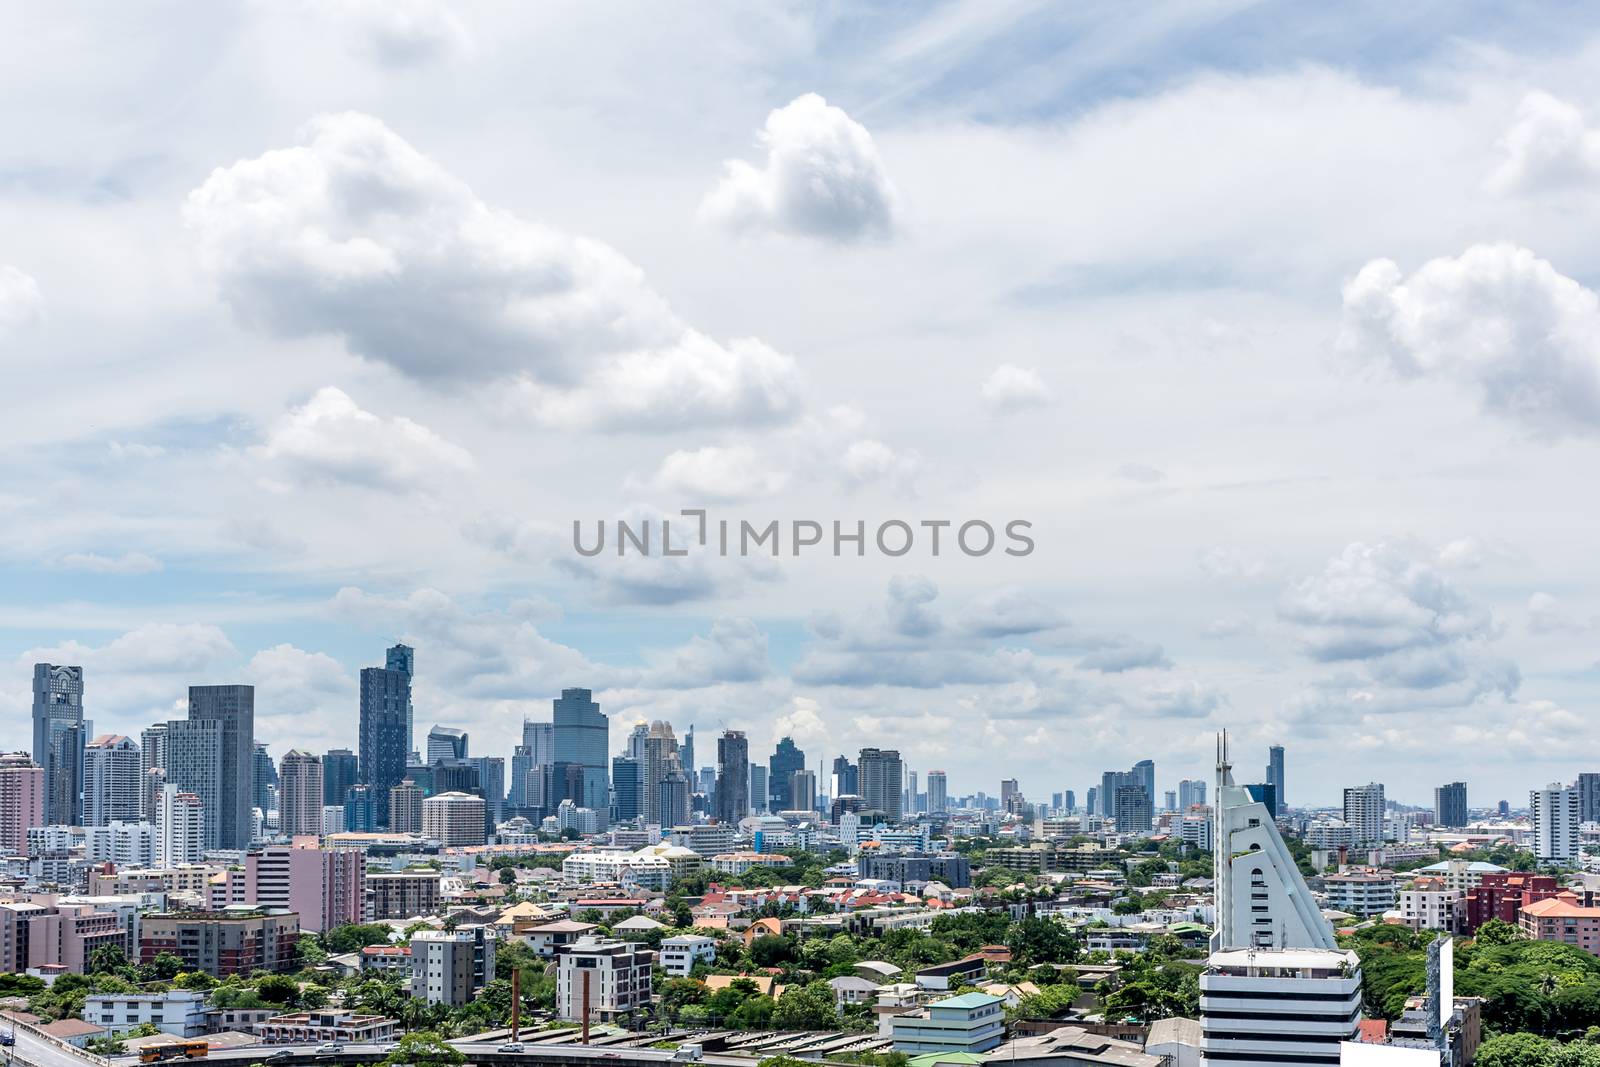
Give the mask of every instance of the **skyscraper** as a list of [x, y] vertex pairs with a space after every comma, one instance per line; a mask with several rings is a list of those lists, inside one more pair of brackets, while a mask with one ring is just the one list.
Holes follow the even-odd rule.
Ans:
[[1114, 801], [1116, 826], [1118, 833], [1138, 833], [1147, 832], [1151, 829], [1153, 817], [1151, 800], [1141, 784], [1129, 784], [1118, 787]]
[[645, 823], [669, 827], [687, 822], [689, 815], [689, 795], [688, 778], [681, 765], [678, 743], [669, 723], [657, 721], [651, 723], [645, 742], [642, 781], [642, 816]]
[[816, 790], [816, 773], [807, 768], [801, 768], [793, 771], [790, 778], [791, 794], [787, 810], [809, 812], [815, 810], [817, 797]]
[[386, 650], [385, 669], [402, 674], [405, 679], [404, 742], [405, 758], [409, 758], [410, 753], [415, 750], [414, 713], [412, 698], [412, 685], [414, 674], [414, 648], [398, 643]]
[[553, 701], [554, 762], [570, 764], [581, 769], [582, 781], [582, 796], [573, 798], [579, 805], [597, 811], [603, 820], [609, 816], [608, 754], [609, 746], [609, 721], [594, 701], [590, 690], [578, 688], [563, 689], [561, 697]]
[[44, 769], [22, 753], [0, 754], [0, 846], [15, 854], [25, 854], [27, 850], [27, 832], [29, 828], [44, 824], [45, 810]]
[[214, 719], [171, 720], [166, 724], [167, 753], [166, 788], [192, 795], [204, 814], [202, 847], [206, 849], [220, 848], [220, 814], [225, 806], [231, 809], [236, 799], [248, 804], [251, 797], [241, 789], [237, 798], [225, 796], [223, 786], [224, 742], [224, 723]]
[[[206, 829], [206, 812], [201, 797], [168, 783], [162, 790], [156, 806], [157, 844], [157, 863], [162, 866], [196, 863], [202, 859], [209, 835]], [[220, 730], [211, 730], [216, 736], [220, 747]]]
[[695, 747], [694, 728], [692, 724], [687, 729], [684, 739], [680, 744], [679, 749], [680, 764], [686, 773], [693, 774], [696, 766], [695, 759]]
[[1467, 794], [1466, 783], [1457, 781], [1434, 789], [1435, 803], [1435, 823], [1442, 827], [1465, 827], [1468, 823]]
[[1001, 810], [1007, 812], [1013, 812], [1020, 803], [1022, 796], [1019, 781], [1014, 778], [1000, 780], [1000, 802]]
[[290, 749], [283, 757], [281, 763], [279, 809], [279, 829], [282, 834], [292, 837], [296, 835], [317, 835], [321, 833], [325, 788], [322, 762], [316, 755], [299, 749]]
[[1131, 771], [1135, 783], [1144, 789], [1147, 798], [1153, 809], [1157, 796], [1155, 782], [1155, 765], [1153, 760], [1146, 759], [1136, 762]]
[[1266, 783], [1274, 787], [1278, 811], [1286, 808], [1286, 799], [1284, 779], [1284, 747], [1280, 745], [1271, 745], [1269, 749], [1269, 757], [1266, 776]]
[[242, 849], [249, 845], [253, 836], [251, 812], [255, 748], [253, 731], [254, 686], [234, 685], [190, 686], [189, 691], [189, 721], [219, 721], [222, 731], [222, 759], [220, 775], [223, 802], [218, 811], [207, 810], [207, 822], [216, 826], [217, 848]]
[[486, 832], [492, 832], [494, 827], [504, 820], [506, 800], [505, 761], [503, 757], [468, 757], [467, 761], [477, 769], [479, 788], [486, 805]]
[[1117, 790], [1123, 786], [1141, 784], [1132, 772], [1120, 771], [1107, 771], [1102, 774], [1101, 783], [1098, 792], [1099, 809], [1097, 813], [1107, 818], [1116, 818], [1115, 801]]
[[767, 767], [752, 760], [749, 771], [751, 810], [752, 814], [766, 814], [769, 810], [768, 772]]
[[[72, 739], [64, 742], [57, 737], [59, 733], [83, 722], [83, 667], [38, 663], [34, 665], [32, 713], [33, 743], [32, 754], [34, 761], [43, 771], [46, 806], [46, 823], [75, 825], [81, 822], [82, 747], [86, 740], [83, 729], [76, 730]], [[53, 788], [58, 760], [78, 761], [65, 771], [76, 780], [59, 789]]]
[[[768, 810], [775, 812], [787, 809], [790, 802], [790, 786], [789, 779], [793, 772], [806, 766], [804, 752], [797, 747], [792, 738], [786, 736], [779, 741], [769, 761], [768, 788]], [[897, 779], [895, 788], [897, 793], [900, 787]]]
[[529, 798], [526, 793], [527, 774], [534, 766], [548, 766], [554, 762], [554, 725], [549, 722], [535, 722], [524, 719], [522, 729], [522, 742], [513, 749], [509, 802], [514, 807], [541, 807], [541, 798]]
[[[371, 805], [372, 819], [377, 826], [388, 826], [388, 792], [405, 777], [409, 744], [407, 719], [410, 713], [410, 677], [408, 673], [387, 668], [364, 668], [360, 673], [360, 700], [358, 781], [370, 787], [359, 802]], [[347, 801], [346, 822], [353, 828], [355, 824]]]
[[874, 747], [860, 750], [857, 768], [865, 809], [882, 811], [888, 823], [896, 823], [902, 818], [901, 797], [902, 763], [898, 750], [881, 750]]
[[276, 797], [279, 784], [278, 773], [265, 744], [257, 741], [254, 745], [252, 783], [252, 805], [265, 813], [276, 807]]
[[1577, 777], [1576, 785], [1579, 792], [1580, 818], [1582, 822], [1600, 822], [1600, 773], [1580, 773]]
[[617, 756], [612, 758], [612, 789], [614, 800], [614, 817], [620, 821], [629, 821], [639, 818], [642, 808], [641, 784], [642, 766], [639, 761], [629, 756]]
[[440, 760], [461, 759], [468, 759], [468, 735], [460, 729], [436, 725], [428, 733], [425, 757], [427, 763], [433, 763]]
[[166, 737], [167, 725], [163, 722], [149, 725], [141, 732], [141, 766], [142, 798], [141, 816], [147, 821], [155, 822], [160, 786], [156, 785], [152, 788], [157, 776], [151, 771], [159, 771], [162, 784], [165, 780], [166, 757], [167, 749]]
[[53, 824], [58, 821], [72, 825], [81, 825], [83, 821], [84, 779], [84, 757], [88, 733], [93, 725], [87, 721], [70, 722], [62, 720], [52, 720], [49, 730], [49, 765], [46, 800], [47, 812]]
[[717, 740], [717, 778], [715, 798], [715, 814], [720, 823], [734, 825], [750, 813], [749, 774], [749, 749], [747, 737], [743, 731], [726, 730]]
[[1183, 779], [1179, 782], [1178, 793], [1178, 810], [1187, 811], [1190, 807], [1205, 803], [1206, 789], [1206, 783], [1202, 780]]
[[1382, 845], [1384, 838], [1384, 821], [1386, 808], [1384, 786], [1377, 783], [1370, 783], [1365, 786], [1346, 788], [1343, 792], [1343, 819], [1350, 827], [1354, 843], [1359, 846]]
[[840, 754], [833, 762], [832, 774], [831, 795], [836, 797], [843, 795], [858, 795], [858, 779], [856, 766], [850, 762], [846, 756]]
[[138, 745], [124, 735], [101, 735], [90, 741], [85, 750], [85, 826], [107, 826], [114, 822], [138, 822], [141, 817], [141, 752]]
[[324, 806], [343, 806], [346, 791], [359, 780], [358, 773], [359, 764], [356, 754], [347, 748], [338, 748], [327, 751], [322, 758], [322, 766], [324, 790]]
[[944, 770], [931, 770], [928, 775], [928, 810], [930, 814], [939, 814], [947, 812], [948, 808], [947, 793], [947, 776]]
[[1572, 864], [1578, 855], [1580, 846], [1580, 825], [1579, 792], [1576, 787], [1552, 783], [1543, 789], [1530, 791], [1530, 814], [1534, 837], [1532, 850], [1539, 861], [1546, 864]]
[[1076, 810], [1075, 795], [1073, 790], [1068, 789], [1064, 791], [1064, 806], [1067, 812], [1070, 813]]

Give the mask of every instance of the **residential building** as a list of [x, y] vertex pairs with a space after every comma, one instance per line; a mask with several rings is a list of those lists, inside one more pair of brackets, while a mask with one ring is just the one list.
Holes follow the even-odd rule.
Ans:
[[370, 920], [407, 919], [434, 914], [438, 909], [441, 890], [441, 874], [432, 868], [426, 869], [371, 873], [366, 875], [366, 883], [371, 905], [369, 915]]
[[197, 991], [174, 989], [163, 993], [138, 993], [92, 994], [86, 998], [82, 1016], [84, 1020], [101, 1026], [112, 1036], [120, 1035], [140, 1026], [150, 1025], [171, 1036], [188, 1038], [202, 1036], [206, 1031], [207, 993]]
[[355, 753], [345, 748], [330, 749], [321, 757], [324, 793], [323, 805], [328, 806], [342, 806], [347, 790], [359, 781], [359, 760]]
[[365, 909], [366, 871], [365, 853], [353, 848], [319, 848], [314, 837], [300, 837], [290, 845], [272, 845], [246, 853], [242, 867], [223, 872], [223, 902], [292, 912], [298, 915], [301, 929], [318, 934], [341, 925], [363, 921]]
[[156, 862], [158, 830], [153, 823], [115, 821], [108, 825], [87, 827], [85, 831], [85, 859], [92, 863], [112, 863], [119, 867], [150, 867]]
[[1553, 876], [1519, 872], [1485, 873], [1477, 885], [1467, 889], [1461, 912], [1460, 932], [1469, 935], [1475, 934], [1479, 927], [1490, 919], [1497, 919], [1514, 925], [1518, 924], [1520, 909], [1540, 900], [1556, 897], [1562, 888]]
[[1570, 865], [1575, 862], [1580, 846], [1580, 791], [1575, 787], [1551, 783], [1545, 789], [1530, 791], [1530, 813], [1533, 831], [1533, 852], [1541, 863]]
[[1578, 775], [1575, 785], [1579, 793], [1580, 822], [1600, 822], [1600, 773], [1585, 772]]
[[423, 791], [411, 778], [406, 778], [390, 790], [389, 806], [390, 814], [390, 830], [396, 833], [422, 833], [422, 804], [424, 797]]
[[253, 746], [252, 759], [252, 806], [264, 814], [276, 808], [280, 782], [278, 774], [265, 743], [256, 741]]
[[[792, 737], [786, 737], [779, 740], [772, 755], [768, 761], [768, 810], [774, 812], [787, 809], [791, 799], [790, 779], [793, 773], [806, 767], [805, 753], [794, 743]], [[892, 786], [897, 796], [901, 788], [901, 780], [897, 774]]]
[[[33, 675], [32, 723], [33, 733], [32, 758], [44, 771], [45, 815], [34, 824], [81, 824], [82, 751], [85, 740], [83, 710], [83, 667], [36, 663]], [[57, 777], [65, 780], [58, 785]]]
[[553, 701], [553, 764], [565, 764], [578, 769], [582, 794], [565, 794], [556, 800], [569, 796], [582, 807], [609, 812], [608, 756], [609, 740], [609, 720], [593, 700], [589, 689], [562, 689], [561, 697]]
[[1435, 822], [1437, 826], [1454, 828], [1468, 825], [1467, 789], [1464, 782], [1457, 781], [1435, 788], [1434, 793]]
[[206, 813], [200, 797], [173, 784], [167, 784], [163, 788], [157, 808], [155, 864], [166, 867], [200, 862], [207, 846]]
[[999, 1046], [1004, 1036], [1004, 998], [980, 992], [969, 992], [932, 1002], [923, 1009], [892, 1016], [890, 1023], [894, 1051], [914, 1056], [927, 1053], [950, 1054], [982, 1054]]
[[1180, 811], [1185, 811], [1194, 806], [1206, 804], [1206, 791], [1207, 783], [1202, 780], [1183, 779], [1179, 781], [1178, 794], [1178, 806]]
[[721, 823], [735, 825], [750, 813], [749, 774], [749, 752], [748, 739], [743, 731], [727, 730], [717, 739], [717, 778], [715, 804], [716, 819]]
[[335, 834], [341, 834], [347, 831], [344, 805], [324, 805], [321, 810], [321, 834], [325, 837]]
[[1361, 846], [1372, 846], [1381, 845], [1384, 839], [1383, 827], [1386, 806], [1383, 784], [1370, 783], [1364, 786], [1345, 788], [1343, 794], [1343, 821], [1349, 826], [1354, 844]]
[[412, 962], [411, 997], [460, 1008], [476, 997], [495, 974], [495, 942], [487, 926], [469, 925], [450, 930], [421, 930], [413, 935], [410, 942]]
[[14, 854], [26, 853], [29, 828], [45, 824], [46, 818], [45, 771], [39, 763], [22, 753], [0, 754], [0, 847]]
[[207, 834], [215, 839], [215, 848], [243, 849], [253, 838], [252, 801], [255, 744], [253, 728], [254, 710], [254, 687], [248, 684], [189, 686], [189, 722], [218, 722], [221, 727], [221, 756], [218, 777], [220, 795], [218, 805], [207, 808]]
[[660, 965], [665, 973], [674, 977], [688, 977], [698, 963], [710, 965], [716, 960], [716, 939], [700, 935], [688, 934], [665, 938], [660, 943]]
[[1464, 901], [1466, 890], [1446, 888], [1444, 878], [1423, 876], [1417, 878], [1399, 892], [1398, 909], [1403, 923], [1413, 929], [1451, 930], [1455, 928], [1455, 915], [1458, 904]]
[[884, 820], [892, 824], [899, 822], [903, 813], [901, 787], [903, 767], [899, 751], [865, 747], [858, 753], [857, 774], [865, 810], [882, 812]]
[[167, 751], [166, 775], [163, 788], [171, 787], [195, 797], [203, 811], [204, 850], [222, 848], [218, 824], [223, 806], [232, 806], [233, 798], [225, 799], [223, 777], [225, 734], [224, 723], [214, 719], [170, 720], [166, 729]]
[[139, 745], [124, 735], [105, 734], [97, 736], [86, 745], [84, 752], [84, 826], [106, 826], [113, 822], [137, 823], [141, 817], [142, 758]]
[[448, 792], [421, 799], [421, 833], [426, 838], [438, 841], [443, 848], [484, 844], [486, 840], [485, 825], [486, 815], [484, 798], [459, 792]]
[[649, 1008], [652, 992], [651, 971], [657, 954], [638, 943], [585, 936], [557, 950], [557, 987], [555, 1013], [561, 1019], [582, 1020], [587, 1005], [589, 1021], [609, 1022], [634, 1011]]
[[300, 749], [291, 749], [282, 758], [280, 771], [279, 810], [279, 833], [288, 836], [309, 835], [316, 836], [322, 834], [322, 812], [325, 796], [322, 761], [318, 756]]
[[141, 733], [141, 816], [147, 820], [154, 821], [161, 784], [165, 783], [167, 760], [167, 723], [161, 722], [146, 727]]
[[898, 852], [878, 852], [862, 851], [857, 858], [858, 877], [865, 880], [880, 880], [895, 883], [908, 890], [936, 881], [952, 888], [968, 888], [971, 884], [970, 864], [966, 856], [954, 852], [934, 854]]
[[281, 974], [299, 968], [296, 948], [300, 930], [298, 915], [291, 913], [272, 914], [246, 909], [230, 909], [225, 912], [186, 912], [146, 915], [141, 922], [139, 963], [150, 964], [160, 952], [172, 953], [184, 961], [184, 970], [200, 970], [217, 979], [234, 974], [248, 975], [258, 970]]
[[1393, 873], [1368, 870], [1350, 870], [1338, 874], [1328, 875], [1322, 879], [1328, 908], [1364, 917], [1376, 916], [1394, 908], [1396, 903], [1396, 885]]
[[1600, 907], [1589, 907], [1579, 904], [1572, 893], [1563, 894], [1530, 903], [1519, 909], [1519, 927], [1529, 939], [1557, 942], [1574, 945], [1592, 954], [1600, 954]]
[[[385, 668], [363, 668], [360, 674], [358, 783], [369, 787], [363, 800], [371, 806], [371, 825], [363, 829], [389, 828], [389, 791], [404, 779], [411, 742], [411, 710], [410, 671]], [[354, 829], [358, 823], [352, 817], [348, 790], [345, 799], [347, 825]]]
[[399, 1022], [395, 1019], [373, 1014], [361, 1014], [343, 1010], [318, 1009], [273, 1016], [255, 1026], [255, 1033], [268, 1045], [310, 1045], [323, 1043], [350, 1044], [385, 1042], [394, 1040]]

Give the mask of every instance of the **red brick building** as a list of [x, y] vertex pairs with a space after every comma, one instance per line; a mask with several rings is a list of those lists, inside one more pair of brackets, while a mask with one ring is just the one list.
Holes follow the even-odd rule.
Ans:
[[1527, 905], [1557, 896], [1561, 891], [1561, 887], [1553, 876], [1519, 872], [1485, 874], [1478, 886], [1468, 889], [1463, 903], [1461, 932], [1471, 935], [1491, 917], [1518, 926], [1520, 910]]

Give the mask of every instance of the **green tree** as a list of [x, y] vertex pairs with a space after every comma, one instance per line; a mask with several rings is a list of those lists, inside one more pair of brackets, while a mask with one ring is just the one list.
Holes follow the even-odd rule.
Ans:
[[381, 1063], [386, 1067], [451, 1067], [465, 1062], [466, 1057], [461, 1051], [451, 1046], [438, 1032], [425, 1030], [405, 1034]]
[[754, 939], [749, 946], [748, 953], [751, 962], [757, 967], [774, 967], [797, 959], [795, 939], [780, 935], [767, 934]]
[[181, 957], [169, 952], [159, 952], [150, 963], [140, 967], [141, 977], [146, 981], [163, 981], [170, 982], [183, 970], [183, 961]]
[[1481, 925], [1475, 935], [1475, 941], [1485, 945], [1502, 945], [1517, 941], [1523, 940], [1524, 936], [1518, 927], [1497, 918], [1491, 918]]
[[1547, 1039], [1528, 1033], [1510, 1033], [1490, 1037], [1481, 1044], [1475, 1061], [1476, 1067], [1556, 1067], [1555, 1054], [1555, 1045]]
[[772, 1018], [775, 1028], [789, 1030], [814, 1030], [835, 1029], [838, 1025], [836, 1001], [832, 988], [824, 981], [816, 981], [800, 987], [789, 987], [778, 999]]
[[1012, 924], [1005, 941], [1015, 963], [1025, 966], [1040, 964], [1075, 962], [1081, 953], [1081, 944], [1075, 934], [1062, 924], [1050, 919], [1031, 917]]
[[97, 974], [115, 972], [127, 967], [128, 963], [124, 950], [120, 945], [108, 944], [96, 948], [90, 953], [86, 969], [87, 974]]
[[256, 986], [256, 992], [262, 1000], [272, 1004], [291, 1006], [296, 1003], [300, 991], [298, 983], [290, 976], [273, 974], [261, 978]]

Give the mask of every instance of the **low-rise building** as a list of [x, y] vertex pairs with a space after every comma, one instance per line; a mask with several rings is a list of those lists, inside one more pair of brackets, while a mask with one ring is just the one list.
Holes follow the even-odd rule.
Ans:
[[486, 926], [460, 926], [454, 930], [422, 930], [414, 934], [410, 943], [412, 967], [411, 995], [431, 1003], [460, 1007], [470, 1002], [494, 976], [495, 943]]
[[1454, 928], [1457, 904], [1464, 899], [1465, 890], [1444, 888], [1444, 879], [1435, 877], [1421, 877], [1400, 891], [1398, 908], [1402, 922], [1413, 929], [1449, 930]]
[[97, 1024], [113, 1035], [125, 1033], [142, 1025], [153, 1025], [163, 1033], [178, 1037], [197, 1037], [206, 1032], [207, 997], [205, 993], [187, 990], [171, 990], [163, 993], [94, 994], [87, 997], [82, 1015], [83, 1020]]
[[559, 1018], [582, 1020], [586, 1004], [590, 1021], [610, 1021], [636, 1010], [648, 1007], [652, 993], [651, 971], [657, 953], [636, 943], [585, 936], [558, 951], [556, 1013]]
[[914, 1055], [925, 1053], [984, 1053], [1000, 1045], [1004, 1032], [1003, 998], [983, 993], [971, 992], [931, 1003], [921, 1010], [893, 1016], [890, 1024], [894, 1050]]
[[1368, 870], [1350, 870], [1323, 877], [1323, 888], [1329, 908], [1364, 917], [1380, 915], [1396, 906], [1396, 884], [1393, 872]]
[[256, 1032], [265, 1044], [289, 1044], [387, 1042], [394, 1038], [398, 1024], [397, 1020], [383, 1016], [334, 1010], [315, 1010], [274, 1016], [256, 1025]]
[[230, 908], [220, 912], [190, 912], [147, 915], [141, 923], [139, 963], [150, 964], [164, 951], [182, 958], [185, 970], [198, 970], [218, 978], [260, 970], [275, 973], [289, 972], [298, 968], [297, 944], [300, 931], [298, 914], [272, 913], [246, 908]]
[[1524, 934], [1531, 939], [1575, 945], [1593, 954], [1600, 954], [1600, 907], [1587, 907], [1579, 904], [1574, 894], [1565, 892], [1557, 896], [1525, 904], [1519, 911], [1519, 925]]
[[793, 862], [790, 856], [780, 854], [751, 852], [721, 852], [710, 857], [711, 867], [719, 873], [733, 875], [743, 875], [756, 866], [788, 866]]
[[698, 963], [712, 964], [715, 960], [717, 942], [712, 938], [700, 935], [687, 934], [663, 939], [660, 943], [660, 964], [664, 972], [675, 977], [687, 977]]
[[374, 920], [415, 918], [432, 914], [438, 910], [441, 893], [441, 873], [431, 868], [418, 870], [414, 869], [366, 874], [368, 905], [366, 910], [369, 921]]

